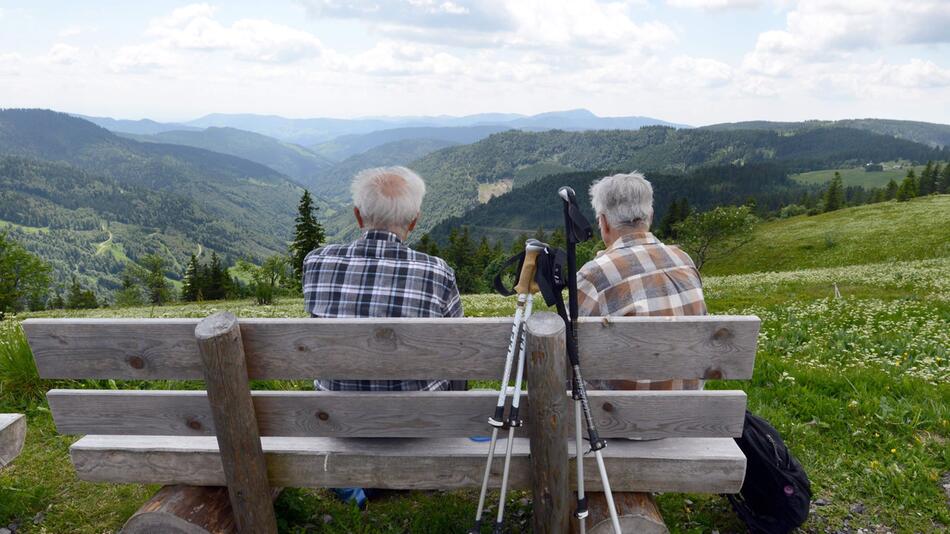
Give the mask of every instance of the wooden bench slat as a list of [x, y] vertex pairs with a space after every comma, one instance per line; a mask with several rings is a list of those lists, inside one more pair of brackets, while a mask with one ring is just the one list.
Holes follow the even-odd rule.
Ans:
[[22, 414], [0, 414], [0, 468], [2, 468], [14, 460], [20, 453], [24, 445], [27, 430], [26, 417]]
[[[500, 375], [510, 334], [511, 318], [466, 318], [458, 319], [242, 319], [240, 323], [250, 379], [293, 379], [308, 378], [494, 380]], [[755, 316], [702, 316], [692, 317], [582, 318], [579, 330], [582, 363], [586, 379], [666, 379], [670, 378], [751, 379], [759, 322]], [[203, 379], [202, 368], [193, 332], [198, 319], [29, 319], [23, 322], [41, 377], [81, 379]]]
[[[465, 437], [488, 434], [487, 417], [492, 413], [498, 394], [490, 391], [430, 392], [351, 392], [255, 391], [253, 397], [261, 436], [312, 437]], [[205, 391], [53, 390], [47, 395], [59, 434], [166, 435], [216, 435]], [[606, 437], [736, 437], [741, 435], [747, 396], [741, 391], [710, 391], [590, 391], [591, 408], [601, 434]], [[522, 414], [529, 426], [527, 400], [523, 399]]]
[[[488, 444], [473, 442], [464, 438], [438, 439], [391, 439], [265, 438], [261, 442], [267, 459], [270, 484], [274, 487], [367, 487], [409, 489], [444, 489], [471, 488], [480, 486]], [[732, 438], [671, 438], [652, 441], [611, 440], [603, 452], [613, 491], [639, 491], [736, 493], [741, 487], [747, 461]], [[207, 485], [223, 485], [224, 477], [215, 437], [86, 436], [71, 446], [70, 453], [80, 479], [95, 482]], [[515, 438], [509, 485], [514, 488], [530, 488], [528, 439]], [[600, 490], [601, 486], [593, 454], [585, 457], [585, 485], [590, 492]], [[493, 468], [492, 485], [498, 485], [502, 463], [500, 458]]]

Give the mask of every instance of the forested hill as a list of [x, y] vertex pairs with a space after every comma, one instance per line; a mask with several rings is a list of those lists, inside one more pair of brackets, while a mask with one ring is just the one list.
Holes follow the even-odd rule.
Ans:
[[[576, 191], [579, 204], [593, 225], [594, 219], [588, 192], [594, 181], [615, 171], [608, 170], [551, 175], [529, 183], [506, 194], [492, 199], [462, 216], [445, 220], [432, 229], [431, 235], [437, 242], [445, 243], [452, 228], [467, 226], [475, 239], [486, 236], [493, 240], [500, 239], [507, 242], [521, 234], [532, 234], [540, 227], [549, 232], [563, 226], [562, 204], [557, 193], [560, 186], [569, 185]], [[647, 173], [654, 188], [655, 221], [662, 220], [665, 208], [675, 199], [686, 198], [693, 209], [704, 210], [718, 205], [741, 204], [752, 199], [763, 208], [774, 209], [797, 200], [805, 188], [789, 179], [783, 166], [772, 163], [761, 163], [742, 166], [720, 166], [701, 168], [684, 175], [655, 173]]]
[[950, 147], [950, 125], [915, 121], [880, 119], [848, 119], [836, 121], [775, 122], [767, 121], [753, 121], [717, 124], [701, 127], [705, 129], [726, 131], [745, 130], [771, 130], [781, 132], [787, 132], [818, 128], [838, 127], [858, 129], [920, 143], [935, 147]]
[[848, 128], [824, 128], [785, 133], [766, 130], [721, 131], [709, 129], [677, 129], [653, 126], [634, 131], [530, 132], [510, 131], [496, 134], [476, 143], [437, 151], [408, 165], [425, 178], [428, 190], [419, 230], [426, 232], [445, 219], [460, 216], [477, 205], [479, 186], [512, 180], [515, 189], [534, 179], [554, 172], [585, 171], [596, 169], [641, 170], [670, 175], [682, 174], [706, 166], [779, 162], [790, 172], [859, 165], [867, 162], [903, 159], [917, 162], [948, 159], [950, 149], [939, 149], [889, 136]]
[[[303, 190], [285, 176], [262, 165], [232, 156], [192, 147], [139, 142], [117, 136], [89, 122], [65, 114], [38, 110], [1, 110], [0, 115], [0, 157], [4, 157], [0, 179], [3, 209], [0, 225], [19, 233], [16, 239], [56, 266], [58, 275], [79, 274], [106, 289], [113, 289], [123, 264], [149, 253], [159, 253], [169, 261], [174, 276], [192, 252], [217, 252], [232, 261], [241, 258], [258, 260], [275, 253], [285, 253], [293, 228], [295, 207]], [[334, 205], [317, 199], [321, 217], [334, 214]]]
[[312, 191], [317, 191], [320, 187], [320, 175], [334, 164], [333, 162], [302, 147], [259, 134], [232, 128], [210, 127], [204, 130], [182, 130], [166, 131], [150, 135], [119, 134], [138, 141], [191, 146], [238, 157], [264, 165], [293, 179], [298, 183]]

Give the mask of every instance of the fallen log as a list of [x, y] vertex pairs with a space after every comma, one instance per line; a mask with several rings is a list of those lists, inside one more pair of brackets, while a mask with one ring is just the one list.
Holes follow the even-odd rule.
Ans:
[[[236, 533], [237, 529], [231, 507], [227, 487], [211, 487], [172, 485], [163, 487], [128, 520], [122, 530], [122, 534], [229, 534]], [[275, 498], [280, 494], [281, 488], [273, 488], [271, 497]]]
[[[654, 534], [670, 534], [661, 514], [651, 493], [631, 492], [614, 493], [615, 502], [623, 533]], [[602, 492], [588, 493], [588, 502], [590, 513], [587, 522], [589, 534], [612, 534], [613, 530], [605, 497]], [[573, 523], [576, 529], [576, 519]]]
[[4, 467], [20, 454], [24, 446], [27, 429], [26, 419], [24, 415], [20, 414], [0, 414], [0, 468]]

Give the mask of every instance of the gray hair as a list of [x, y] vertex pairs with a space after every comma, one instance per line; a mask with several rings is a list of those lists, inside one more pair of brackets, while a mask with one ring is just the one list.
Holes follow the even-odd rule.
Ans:
[[356, 174], [351, 185], [353, 203], [359, 210], [365, 224], [372, 228], [406, 228], [418, 216], [426, 190], [424, 180], [407, 167], [397, 166], [366, 169]]
[[604, 215], [611, 226], [629, 226], [644, 225], [649, 227], [652, 222], [653, 214], [653, 189], [642, 173], [635, 171], [628, 174], [617, 174], [605, 177], [593, 183], [590, 189], [591, 202], [597, 216]]

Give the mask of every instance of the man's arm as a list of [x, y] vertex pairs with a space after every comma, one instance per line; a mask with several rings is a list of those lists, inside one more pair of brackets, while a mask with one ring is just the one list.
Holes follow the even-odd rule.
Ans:
[[593, 284], [584, 276], [582, 272], [578, 272], [577, 277], [578, 301], [578, 316], [598, 316], [602, 314], [600, 309], [599, 298], [599, 293]]
[[454, 274], [452, 272], [447, 280], [445, 294], [443, 297], [443, 302], [445, 302], [443, 313], [444, 317], [463, 317], [463, 310], [459, 292]]

